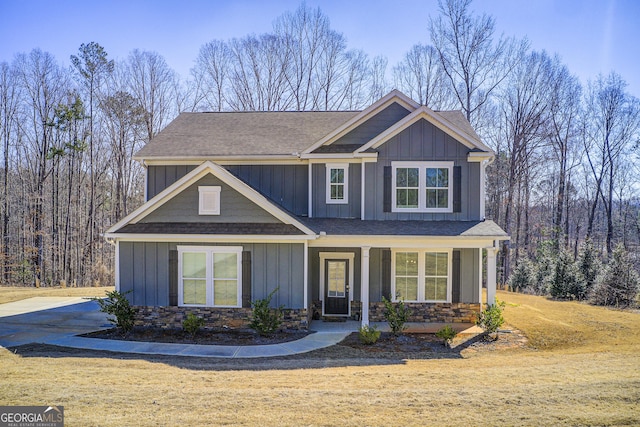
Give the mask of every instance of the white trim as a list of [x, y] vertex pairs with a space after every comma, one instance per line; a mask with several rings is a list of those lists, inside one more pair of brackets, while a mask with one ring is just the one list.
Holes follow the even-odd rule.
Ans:
[[219, 156], [173, 156], [169, 157], [159, 156], [151, 156], [147, 157], [133, 156], [133, 160], [143, 162], [148, 165], [156, 166], [173, 165], [199, 165], [205, 162], [210, 161], [219, 164], [291, 164], [300, 163], [300, 161], [298, 153], [293, 153], [289, 155], [271, 155], [267, 154], [261, 155], [241, 155]]
[[361, 210], [360, 214], [361, 216], [361, 220], [365, 220], [365, 194], [366, 190], [365, 181], [365, 175], [366, 163], [362, 162], [360, 166], [361, 170]]
[[[220, 199], [221, 187], [219, 186], [198, 186], [199, 198], [199, 215], [220, 215], [221, 207]], [[207, 205], [213, 202], [213, 206], [208, 208]]]
[[370, 264], [370, 247], [366, 246], [361, 248], [361, 298], [360, 298], [362, 306], [362, 316], [361, 321], [362, 326], [369, 325], [369, 298]]
[[308, 154], [320, 147], [324, 145], [329, 145], [336, 140], [345, 135], [350, 131], [363, 123], [372, 116], [378, 113], [394, 103], [397, 103], [408, 110], [412, 111], [418, 108], [420, 105], [398, 90], [394, 89], [389, 93], [361, 112], [341, 126], [302, 152], [302, 155]]
[[[399, 213], [453, 213], [453, 172], [454, 162], [450, 161], [439, 161], [435, 162], [429, 161], [412, 162], [408, 161], [391, 161], [392, 171], [392, 212]], [[448, 204], [447, 208], [430, 208], [426, 207], [426, 169], [435, 169], [433, 168], [448, 169], [448, 187], [446, 187], [448, 192]], [[398, 168], [417, 168], [419, 172], [418, 183], [418, 208], [406, 208], [398, 207], [396, 197], [397, 197], [396, 184], [397, 184], [396, 173]]]
[[378, 156], [378, 152], [369, 152], [357, 153], [319, 153], [301, 154], [300, 157], [302, 160], [306, 160], [319, 162], [321, 160], [325, 161], [330, 160], [345, 162], [357, 163], [359, 159], [370, 159], [370, 161], [376, 161]]
[[320, 284], [319, 288], [320, 296], [320, 301], [322, 301], [322, 315], [325, 316], [325, 306], [324, 302], [325, 286], [325, 281], [324, 264], [326, 260], [335, 259], [345, 259], [349, 260], [349, 280], [348, 284], [349, 288], [348, 315], [339, 315], [329, 314], [329, 316], [344, 317], [349, 317], [351, 314], [351, 302], [353, 301], [354, 277], [354, 267], [355, 253], [351, 252], [319, 252], [320, 263], [319, 267], [320, 273]]
[[360, 246], [365, 246], [389, 248], [405, 248], [409, 247], [417, 249], [445, 248], [483, 248], [489, 245], [492, 245], [494, 240], [508, 240], [508, 237], [488, 236], [479, 237], [455, 236], [451, 237], [441, 236], [398, 236], [386, 235], [382, 236], [362, 235], [343, 235], [339, 236], [331, 235], [321, 236], [317, 239], [309, 241], [309, 247], [329, 248], [334, 247], [350, 248]]
[[189, 241], [208, 242], [241, 242], [246, 243], [266, 241], [272, 243], [300, 243], [303, 241], [314, 240], [318, 236], [300, 235], [293, 236], [289, 235], [242, 235], [238, 234], [222, 235], [196, 234], [160, 234], [126, 233], [111, 233], [103, 235], [105, 238], [114, 239], [121, 241], [137, 241], [160, 242], [185, 242]]
[[308, 218], [312, 218], [313, 216], [313, 167], [312, 163], [309, 163], [308, 166]]
[[[348, 204], [349, 200], [348, 196], [349, 194], [348, 187], [349, 189], [349, 164], [341, 163], [327, 163], [325, 169], [325, 200], [326, 204]], [[331, 185], [342, 185], [343, 189], [343, 199], [331, 199]], [[343, 183], [331, 183], [331, 170], [335, 170], [343, 170]]]
[[304, 241], [304, 245], [303, 272], [304, 276], [303, 281], [303, 296], [304, 302], [303, 304], [305, 309], [307, 310], [309, 309], [308, 292], [309, 281], [308, 278], [309, 266], [308, 260], [309, 254], [308, 245], [308, 241]]
[[481, 162], [488, 161], [494, 158], [495, 157], [492, 153], [482, 152], [469, 152], [467, 156], [467, 161], [470, 162]]
[[[177, 246], [178, 256], [178, 305], [186, 307], [224, 307], [237, 308], [242, 307], [242, 255], [243, 247], [239, 246]], [[235, 253], [237, 257], [237, 286], [236, 284], [237, 294], [236, 305], [215, 305], [214, 296], [213, 257], [214, 253]], [[182, 258], [183, 253], [204, 253], [206, 265], [206, 305], [192, 304], [184, 304], [183, 276], [182, 271], [183, 266]]]
[[107, 230], [106, 235], [110, 235], [129, 223], [137, 223], [157, 209], [169, 200], [208, 174], [212, 174], [269, 213], [277, 219], [286, 224], [293, 225], [307, 235], [316, 235], [313, 231], [271, 202], [257, 191], [237, 178], [225, 169], [209, 161], [207, 161], [168, 187], [127, 216]]
[[482, 304], [482, 300], [483, 292], [482, 293], [483, 286], [482, 288], [483, 280], [483, 270], [484, 272], [483, 263], [483, 248], [478, 248], [478, 266], [479, 270], [478, 275], [478, 302]]
[[454, 126], [447, 120], [438, 115], [426, 106], [422, 106], [414, 111], [374, 138], [356, 150], [355, 153], [362, 153], [371, 148], [377, 148], [407, 128], [421, 119], [425, 119], [432, 124], [464, 145], [471, 149], [477, 148], [490, 155], [493, 155], [493, 151], [481, 141], [472, 139], [463, 131]]
[[114, 271], [115, 277], [115, 290], [119, 292], [120, 290], [120, 248], [119, 241], [117, 240], [113, 243], [115, 243], [115, 273]]
[[[439, 249], [433, 248], [427, 249], [407, 248], [392, 249], [391, 266], [391, 289], [393, 300], [396, 301], [396, 283], [395, 264], [396, 254], [404, 252], [414, 253], [418, 253], [418, 259], [417, 300], [405, 300], [405, 302], [434, 303], [451, 303], [452, 297], [452, 258], [453, 248], [445, 248]], [[447, 253], [447, 293], [446, 300], [427, 300], [425, 296], [425, 253], [437, 253]]]

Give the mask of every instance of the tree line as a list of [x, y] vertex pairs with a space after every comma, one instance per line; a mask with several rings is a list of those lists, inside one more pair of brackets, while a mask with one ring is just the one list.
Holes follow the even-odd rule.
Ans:
[[349, 48], [345, 36], [330, 26], [329, 17], [305, 4], [276, 18], [271, 32], [226, 40], [214, 40], [202, 46], [186, 79], [174, 72], [159, 53], [134, 49], [126, 59], [114, 61], [96, 41], [83, 44], [70, 56], [71, 67], [63, 67], [52, 55], [39, 49], [17, 54], [11, 62], [0, 62], [0, 138], [2, 142], [1, 250], [0, 255], [3, 283], [74, 283], [81, 285], [112, 281], [113, 250], [100, 234], [144, 201], [144, 171], [131, 157], [181, 111], [314, 111], [363, 109], [395, 87], [433, 110], [461, 109], [484, 141], [496, 151], [496, 159], [487, 169], [487, 214], [512, 236], [501, 248], [500, 282], [505, 283], [521, 260], [536, 260], [541, 246], [550, 245], [555, 254], [565, 251], [577, 260], [582, 242], [589, 238], [598, 257], [606, 261], [619, 243], [636, 260], [640, 238], [636, 154], [640, 131], [640, 102], [628, 92], [624, 78], [613, 71], [583, 84], [556, 55], [530, 49], [528, 41], [496, 35], [494, 17], [472, 13], [470, 0], [441, 0], [438, 14], [425, 23], [429, 39], [416, 44], [392, 67], [384, 57], [370, 57], [363, 51]]

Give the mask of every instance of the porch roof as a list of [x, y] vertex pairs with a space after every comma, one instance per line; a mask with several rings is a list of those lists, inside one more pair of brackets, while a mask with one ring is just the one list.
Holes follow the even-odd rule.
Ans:
[[295, 225], [279, 223], [193, 223], [187, 222], [179, 223], [166, 223], [138, 223], [126, 225], [117, 231], [117, 233], [152, 234], [208, 234], [239, 235], [304, 235]]
[[324, 232], [328, 235], [411, 236], [473, 237], [502, 238], [508, 238], [507, 233], [491, 220], [477, 221], [429, 221], [407, 220], [372, 220], [325, 218], [299, 218], [305, 225], [318, 234]]

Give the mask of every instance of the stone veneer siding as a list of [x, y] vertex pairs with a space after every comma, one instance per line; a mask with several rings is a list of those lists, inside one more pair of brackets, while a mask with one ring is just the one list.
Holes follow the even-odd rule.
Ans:
[[[205, 307], [153, 306], [133, 306], [136, 312], [134, 326], [139, 327], [150, 327], [166, 329], [182, 329], [182, 323], [189, 312], [205, 319], [204, 329], [220, 329], [224, 327], [235, 328], [248, 328], [250, 321], [252, 308], [227, 308]], [[283, 309], [284, 314], [281, 329], [296, 330], [308, 330], [309, 321], [306, 309]]]
[[[475, 323], [477, 315], [480, 311], [481, 304], [477, 303], [405, 303], [405, 306], [411, 309], [412, 313], [408, 320], [410, 322], [420, 322], [457, 323]], [[385, 308], [383, 302], [375, 302], [370, 304], [369, 320], [375, 322], [385, 322], [384, 314]]]

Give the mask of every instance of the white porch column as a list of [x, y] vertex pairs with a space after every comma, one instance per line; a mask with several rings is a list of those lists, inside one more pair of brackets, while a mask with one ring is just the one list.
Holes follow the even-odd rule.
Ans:
[[499, 249], [498, 247], [490, 247], [486, 248], [487, 252], [486, 263], [487, 261], [487, 305], [494, 305], [495, 303], [497, 275], [496, 274], [496, 256]]
[[369, 325], [369, 280], [370, 258], [370, 247], [361, 247], [361, 292], [362, 314], [361, 323], [362, 321], [362, 326]]

